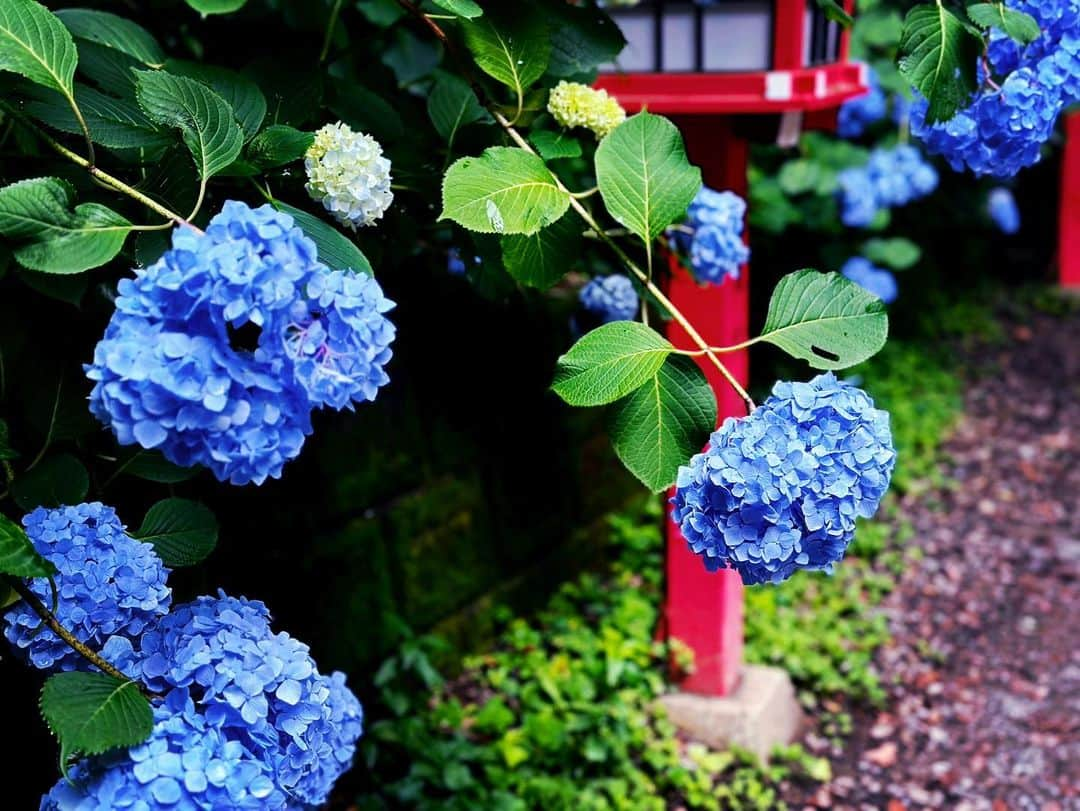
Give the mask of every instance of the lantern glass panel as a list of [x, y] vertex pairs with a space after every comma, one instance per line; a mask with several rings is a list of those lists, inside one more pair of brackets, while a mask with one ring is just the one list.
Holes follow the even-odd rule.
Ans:
[[670, 4], [673, 8], [665, 9], [662, 19], [662, 60], [661, 71], [666, 72], [693, 72], [699, 67], [696, 63], [697, 50], [696, 43], [696, 14], [689, 4]]
[[727, 2], [704, 8], [703, 34], [704, 40], [702, 69], [706, 71], [761, 71], [770, 69], [772, 64], [773, 4], [770, 0], [743, 0], [739, 2]]

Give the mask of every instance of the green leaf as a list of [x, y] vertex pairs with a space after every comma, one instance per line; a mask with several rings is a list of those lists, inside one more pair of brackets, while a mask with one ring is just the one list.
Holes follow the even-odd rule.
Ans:
[[23, 243], [13, 251], [18, 262], [29, 269], [52, 273], [76, 273], [105, 264], [119, 252], [132, 224], [105, 206], [95, 203], [84, 203], [72, 208], [74, 190], [68, 183], [56, 177], [27, 179], [0, 189], [0, 234]]
[[218, 536], [218, 523], [213, 513], [204, 505], [198, 502], [181, 498], [168, 498], [155, 503], [147, 512], [139, 529], [132, 536], [151, 545], [167, 567], [182, 567], [194, 565], [205, 559], [215, 548]]
[[837, 22], [846, 27], [850, 27], [854, 24], [854, 20], [851, 15], [846, 12], [842, 5], [835, 0], [816, 0], [817, 6], [824, 11], [828, 20]]
[[79, 51], [78, 72], [107, 93], [121, 98], [133, 98], [135, 93], [135, 71], [146, 67], [136, 59], [121, 51], [86, 40], [80, 40], [78, 47]]
[[531, 234], [556, 221], [566, 212], [570, 203], [569, 195], [558, 187], [555, 178], [539, 157], [521, 149], [508, 147], [490, 147], [479, 157], [464, 157], [455, 162], [446, 173], [443, 184], [443, 210], [439, 219], [450, 219], [471, 230], [483, 233]]
[[900, 46], [899, 72], [928, 99], [927, 121], [931, 123], [951, 119], [959, 109], [967, 104], [971, 96], [977, 89], [976, 67], [983, 45], [982, 40], [959, 17], [942, 5], [919, 5], [911, 9], [906, 16]]
[[197, 11], [204, 16], [219, 14], [227, 14], [238, 10], [246, 5], [247, 0], [186, 0], [188, 6]]
[[52, 274], [22, 269], [18, 274], [18, 278], [31, 289], [50, 298], [68, 303], [77, 307], [81, 305], [83, 299], [89, 287], [90, 280], [86, 274]]
[[822, 273], [812, 270], [803, 270], [784, 276], [773, 291], [764, 327], [759, 339], [773, 344], [794, 357], [805, 360], [815, 369], [843, 369], [854, 365], [872, 356], [884, 345], [888, 330], [888, 319], [885, 306], [880, 299], [837, 273]]
[[276, 124], [268, 127], [253, 138], [247, 147], [245, 157], [256, 166], [263, 170], [275, 168], [291, 163], [302, 158], [315, 139], [312, 133], [299, 130], [287, 125]]
[[[153, 149], [166, 146], [174, 141], [173, 133], [160, 128], [145, 115], [134, 102], [102, 93], [89, 86], [76, 83], [74, 95], [95, 143], [114, 149]], [[26, 111], [49, 126], [66, 133], [81, 135], [82, 130], [68, 102], [47, 90], [27, 102]]]
[[72, 95], [74, 74], [78, 60], [78, 53], [71, 35], [58, 18], [44, 6], [32, 0], [1, 0], [0, 5], [0, 71], [10, 71], [21, 75], [35, 83], [62, 92], [67, 98]]
[[200, 179], [205, 181], [230, 165], [240, 153], [244, 143], [242, 131], [236, 122], [232, 108], [222, 97], [197, 80], [160, 71], [136, 71], [136, 94], [139, 105], [151, 119], [162, 125], [179, 129], [185, 144], [193, 157]]
[[678, 129], [666, 118], [642, 112], [625, 121], [601, 141], [595, 156], [596, 174], [600, 192], [610, 214], [644, 241], [650, 242], [674, 221], [682, 217], [701, 186], [701, 171], [687, 160], [684, 144]]
[[0, 573], [20, 577], [46, 577], [56, 574], [56, 567], [37, 552], [22, 527], [0, 513]]
[[910, 240], [900, 237], [885, 239], [870, 239], [862, 245], [862, 254], [873, 263], [887, 266], [898, 271], [907, 270], [916, 264], [921, 258], [922, 252], [919, 246]]
[[558, 360], [552, 389], [568, 404], [576, 406], [592, 406], [610, 403], [627, 395], [655, 375], [674, 348], [663, 336], [641, 323], [630, 321], [616, 321], [604, 325], [586, 334]]
[[405, 126], [400, 114], [386, 99], [374, 92], [353, 82], [336, 81], [333, 85], [336, 97], [330, 107], [333, 113], [354, 129], [370, 134], [382, 143], [393, 142], [401, 139], [405, 131]]
[[835, 173], [816, 161], [802, 158], [785, 162], [781, 167], [777, 177], [781, 188], [785, 194], [793, 196], [810, 192], [814, 192], [818, 194], [829, 194], [835, 191]]
[[506, 235], [501, 238], [503, 262], [507, 272], [520, 284], [545, 290], [560, 281], [579, 259], [582, 234], [581, 224], [575, 213], [567, 212], [556, 222], [531, 235]]
[[123, 680], [98, 672], [69, 672], [52, 675], [46, 682], [40, 695], [40, 708], [42, 715], [60, 742], [63, 762], [76, 751], [87, 755], [97, 755], [113, 749], [133, 746], [143, 742], [150, 736], [153, 724], [153, 714], [149, 701], [135, 682]]
[[716, 426], [717, 414], [716, 398], [704, 374], [691, 358], [676, 355], [668, 357], [653, 377], [631, 394], [614, 404], [608, 415], [608, 431], [617, 455], [626, 467], [652, 491], [659, 492], [674, 483], [679, 466], [686, 464], [692, 455], [699, 452]]
[[972, 21], [984, 28], [996, 28], [1023, 45], [1029, 44], [1040, 36], [1041, 31], [1037, 20], [1027, 13], [1006, 7], [1002, 1], [998, 3], [977, 3], [967, 7], [967, 14]]
[[290, 214], [301, 229], [316, 244], [319, 259], [333, 270], [350, 270], [372, 276], [374, 272], [367, 258], [353, 242], [339, 231], [313, 215], [282, 202], [275, 200], [271, 204], [278, 210]]
[[599, 65], [613, 62], [627, 43], [620, 29], [602, 9], [586, 8], [560, 3], [544, 9], [552, 14], [551, 35], [552, 48], [548, 72], [553, 76], [561, 78], [574, 77], [593, 72]]
[[490, 122], [492, 117], [481, 104], [471, 86], [461, 78], [448, 73], [440, 73], [428, 99], [427, 108], [428, 113], [436, 130], [445, 141], [452, 143], [459, 128], [481, 121]]
[[139, 448], [120, 463], [118, 471], [150, 481], [166, 484], [172, 484], [190, 480], [200, 473], [203, 468], [199, 466], [187, 467], [180, 467], [166, 460], [160, 452]]
[[549, 130], [537, 130], [529, 133], [528, 138], [542, 158], [546, 161], [563, 158], [573, 158], [582, 156], [582, 147], [580, 142], [567, 132], [553, 132]]
[[148, 67], [161, 67], [166, 58], [163, 50], [154, 37], [146, 30], [130, 20], [107, 12], [81, 8], [70, 8], [57, 11], [56, 15], [71, 33], [74, 37], [90, 41], [106, 47], [115, 49], [132, 57]]
[[13, 460], [19, 457], [19, 453], [11, 446], [10, 441], [9, 429], [6, 421], [0, 418], [0, 461], [8, 461]]
[[483, 15], [483, 9], [472, 0], [431, 0], [434, 4], [460, 17], [471, 19]]
[[40, 506], [53, 508], [68, 505], [79, 504], [84, 500], [89, 488], [89, 476], [84, 466], [75, 457], [65, 453], [47, 458], [28, 471], [17, 477], [11, 487], [11, 495], [16, 504], [28, 512]]
[[498, 14], [489, 13], [478, 19], [463, 24], [464, 39], [477, 64], [485, 73], [512, 89], [519, 99], [523, 97], [527, 88], [542, 76], [547, 68], [551, 50], [551, 41], [546, 23], [530, 5], [514, 4], [512, 9], [501, 9]]
[[229, 106], [244, 133], [244, 141], [250, 140], [259, 130], [266, 115], [267, 105], [266, 99], [256, 83], [242, 74], [228, 69], [202, 63], [170, 59], [165, 66], [168, 73], [193, 79], [202, 83], [219, 95]]

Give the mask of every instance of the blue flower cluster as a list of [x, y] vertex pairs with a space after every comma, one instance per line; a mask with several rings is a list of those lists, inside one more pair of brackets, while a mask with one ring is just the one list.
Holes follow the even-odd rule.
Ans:
[[885, 304], [890, 304], [897, 298], [898, 290], [896, 279], [890, 271], [877, 267], [864, 257], [856, 256], [848, 259], [839, 270], [842, 275], [865, 289], [882, 300]]
[[[1007, 7], [1031, 14], [1040, 25], [1041, 35], [1027, 46], [1023, 46], [996, 30], [992, 32], [988, 52], [990, 67], [996, 75], [1005, 77], [998, 88], [989, 82], [967, 107], [947, 122], [926, 123], [927, 100], [918, 97], [912, 109], [912, 133], [923, 141], [932, 152], [943, 155], [956, 172], [968, 167], [977, 175], [1009, 177], [1040, 160], [1042, 144], [1050, 137], [1059, 114], [1068, 105], [1080, 100], [1080, 0], [1008, 0]], [[980, 65], [980, 76], [985, 78], [985, 72]]]
[[579, 292], [579, 301], [585, 310], [598, 317], [604, 323], [623, 320], [634, 320], [639, 306], [639, 297], [630, 279], [626, 275], [613, 274], [611, 275], [593, 277]]
[[[129, 537], [114, 510], [96, 502], [54, 509], [38, 508], [24, 517], [23, 523], [34, 548], [58, 569], [56, 617], [80, 641], [96, 650], [117, 645], [122, 648], [141, 635], [169, 610], [172, 594], [166, 583], [169, 571], [150, 545]], [[48, 671], [67, 671], [90, 668], [87, 662], [47, 627], [24, 600], [13, 605], [3, 616], [5, 638], [35, 667]], [[46, 580], [39, 578], [28, 581], [28, 588], [46, 604], [51, 605], [51, 588]]]
[[[466, 262], [462, 257], [460, 249], [456, 247], [450, 247], [447, 253], [447, 270], [451, 275], [462, 276], [466, 274], [467, 270], [467, 266]], [[475, 268], [481, 265], [482, 261], [480, 256], [473, 256], [472, 260], [472, 264]]]
[[1012, 192], [1007, 187], [996, 187], [989, 192], [987, 206], [988, 213], [992, 220], [1001, 232], [1008, 235], [1016, 234], [1019, 230], [1021, 224], [1020, 213]]
[[887, 412], [877, 410], [866, 393], [826, 372], [807, 383], [777, 382], [772, 395], [746, 418], [727, 420], [712, 436], [706, 450], [679, 471], [672, 515], [693, 552], [700, 554], [707, 569], [734, 568], [746, 584], [782, 582], [799, 569], [830, 570], [841, 559], [854, 534], [856, 517], [872, 517], [889, 484], [895, 457]]
[[742, 237], [747, 204], [740, 196], [730, 191], [719, 192], [703, 185], [688, 208], [686, 225], [670, 232], [676, 247], [689, 257], [691, 270], [698, 282], [720, 284], [727, 278], [737, 279], [742, 265], [749, 260], [750, 252]]
[[837, 120], [837, 134], [843, 138], [856, 138], [865, 133], [868, 128], [885, 117], [887, 110], [887, 96], [881, 88], [875, 71], [870, 66], [865, 66], [869, 90], [865, 94], [845, 102], [840, 108]]
[[[388, 379], [384, 369], [396, 330], [384, 314], [393, 307], [375, 280], [363, 274], [331, 270], [318, 261], [316, 246], [294, 223], [292, 217], [267, 205], [254, 210], [234, 200], [212, 219], [204, 235], [184, 226], [173, 231], [172, 247], [154, 264], [119, 283], [115, 312], [86, 372], [95, 383], [90, 400], [91, 411], [114, 431], [120, 443], [158, 449], [171, 461], [182, 466], [205, 464], [219, 479], [243, 484], [280, 476], [284, 463], [298, 455], [311, 427], [311, 412], [315, 407], [351, 408], [353, 403], [371, 400]], [[255, 333], [245, 346], [245, 331]]]
[[[168, 696], [157, 712], [155, 729], [150, 741], [123, 754], [84, 761], [74, 787], [57, 786], [42, 807], [63, 809], [136, 808], [155, 809], [192, 808], [300, 808], [325, 804], [336, 779], [350, 767], [363, 726], [362, 706], [346, 686], [343, 674], [320, 675], [306, 646], [286, 634], [272, 632], [269, 612], [263, 603], [218, 593], [174, 608], [112, 662], [152, 690]], [[136, 797], [141, 804], [102, 804], [104, 797]]]
[[148, 741], [125, 752], [79, 762], [69, 771], [69, 779], [61, 779], [42, 800], [39, 811], [109, 811], [113, 809], [195, 811], [199, 810], [250, 809], [254, 811], [284, 811], [291, 808], [284, 794], [274, 783], [269, 765], [238, 741], [229, 739], [223, 730], [210, 722], [199, 713], [187, 690], [178, 689], [171, 692], [154, 712], [154, 727]]
[[838, 193], [841, 205], [841, 221], [849, 227], [865, 227], [870, 225], [880, 210], [901, 206], [928, 195], [937, 188], [939, 177], [934, 167], [925, 161], [917, 148], [909, 144], [903, 144], [891, 149], [875, 149], [864, 166], [848, 168], [838, 173]]

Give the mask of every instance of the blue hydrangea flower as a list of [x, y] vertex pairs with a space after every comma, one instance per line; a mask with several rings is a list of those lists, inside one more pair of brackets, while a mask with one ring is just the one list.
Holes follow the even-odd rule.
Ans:
[[737, 570], [745, 584], [782, 582], [799, 569], [832, 570], [853, 538], [856, 518], [872, 516], [889, 485], [895, 458], [887, 413], [876, 409], [866, 393], [826, 372], [807, 383], [776, 383], [772, 396], [747, 417], [727, 420], [712, 436], [706, 450], [679, 470], [672, 514], [689, 546], [711, 571], [727, 567]]
[[69, 779], [61, 779], [42, 800], [39, 811], [187, 811], [241, 809], [256, 811], [284, 811], [289, 807], [284, 793], [276, 786], [268, 762], [200, 715], [186, 690], [173, 690], [154, 711], [154, 726], [149, 740], [124, 752], [83, 760], [70, 770]]
[[1057, 86], [1044, 84], [1032, 67], [1021, 67], [1009, 75], [998, 91], [978, 95], [971, 105], [946, 122], [926, 123], [927, 101], [919, 96], [911, 107], [911, 133], [923, 142], [930, 152], [942, 155], [956, 172], [966, 167], [978, 175], [1009, 177], [1040, 160], [1040, 147], [1050, 136], [1063, 105], [1061, 93]]
[[[468, 267], [465, 259], [463, 259], [459, 248], [455, 247], [450, 247], [447, 253], [447, 271], [452, 275], [459, 276], [463, 276], [467, 273]], [[473, 267], [479, 267], [482, 263], [482, 258], [477, 255], [472, 257], [471, 263]]]
[[[253, 210], [240, 202], [227, 202], [202, 235], [184, 226], [173, 231], [172, 247], [154, 264], [119, 283], [116, 310], [86, 372], [95, 383], [89, 402], [92, 413], [111, 427], [120, 443], [158, 449], [171, 461], [181, 466], [206, 465], [219, 479], [243, 484], [280, 476], [285, 463], [298, 455], [311, 428], [311, 408], [324, 405], [339, 408], [374, 397], [376, 389], [388, 380], [383, 369], [395, 331], [383, 314], [392, 306], [372, 279], [327, 268], [318, 261], [316, 248], [287, 214], [266, 206]], [[245, 340], [242, 327], [255, 335]]]
[[[96, 502], [53, 509], [39, 508], [25, 516], [22, 522], [35, 549], [58, 568], [56, 618], [81, 641], [97, 651], [113, 638], [126, 641], [138, 637], [170, 608], [171, 591], [166, 584], [169, 572], [150, 545], [129, 537], [113, 509]], [[38, 668], [48, 671], [88, 670], [89, 664], [48, 628], [25, 602], [18, 602], [3, 615], [4, 635], [17, 651]], [[47, 605], [51, 605], [51, 590], [46, 579], [30, 579], [27, 587]]]
[[886, 304], [892, 303], [898, 295], [898, 287], [894, 276], [890, 271], [877, 267], [864, 257], [855, 256], [848, 259], [840, 269], [841, 274], [853, 282], [859, 285], [882, 300]]
[[726, 278], [737, 279], [742, 265], [749, 261], [750, 252], [742, 237], [747, 203], [732, 191], [718, 191], [702, 186], [689, 207], [685, 226], [670, 232], [676, 247], [689, 256], [691, 269], [695, 278], [702, 283], [721, 284]]
[[1005, 187], [996, 187], [988, 194], [987, 208], [989, 215], [994, 223], [1003, 234], [1012, 235], [1019, 231], [1021, 222], [1019, 210], [1011, 190]]
[[909, 144], [903, 144], [891, 149], [874, 149], [865, 166], [848, 168], [838, 173], [838, 192], [841, 204], [841, 221], [851, 227], [865, 227], [870, 225], [879, 210], [902, 206], [928, 195], [936, 189], [939, 179], [937, 171], [924, 160], [918, 149]]
[[597, 316], [605, 323], [622, 320], [634, 320], [639, 306], [639, 298], [629, 278], [625, 275], [613, 274], [611, 275], [593, 277], [579, 292], [579, 300], [584, 309]]
[[288, 796], [311, 806], [324, 803], [334, 779], [346, 769], [362, 727], [359, 706], [339, 675], [327, 678], [319, 674], [307, 646], [284, 633], [273, 634], [268, 609], [261, 602], [229, 597], [220, 591], [217, 597], [203, 597], [175, 608], [141, 639], [135, 673], [151, 690], [187, 689], [204, 712], [207, 722], [257, 755], [269, 765], [274, 781]]
[[872, 125], [883, 119], [886, 114], [887, 98], [879, 84], [876, 72], [866, 65], [868, 90], [865, 94], [845, 102], [840, 108], [837, 121], [837, 134], [843, 138], [858, 138]]

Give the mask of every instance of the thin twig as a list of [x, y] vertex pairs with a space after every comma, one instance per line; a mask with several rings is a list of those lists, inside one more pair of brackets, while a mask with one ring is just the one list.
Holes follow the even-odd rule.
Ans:
[[46, 607], [32, 590], [21, 580], [15, 577], [5, 576], [4, 581], [21, 597], [52, 631], [74, 650], [104, 673], [122, 681], [131, 681], [131, 679], [75, 637], [72, 633], [62, 626], [51, 611]]

